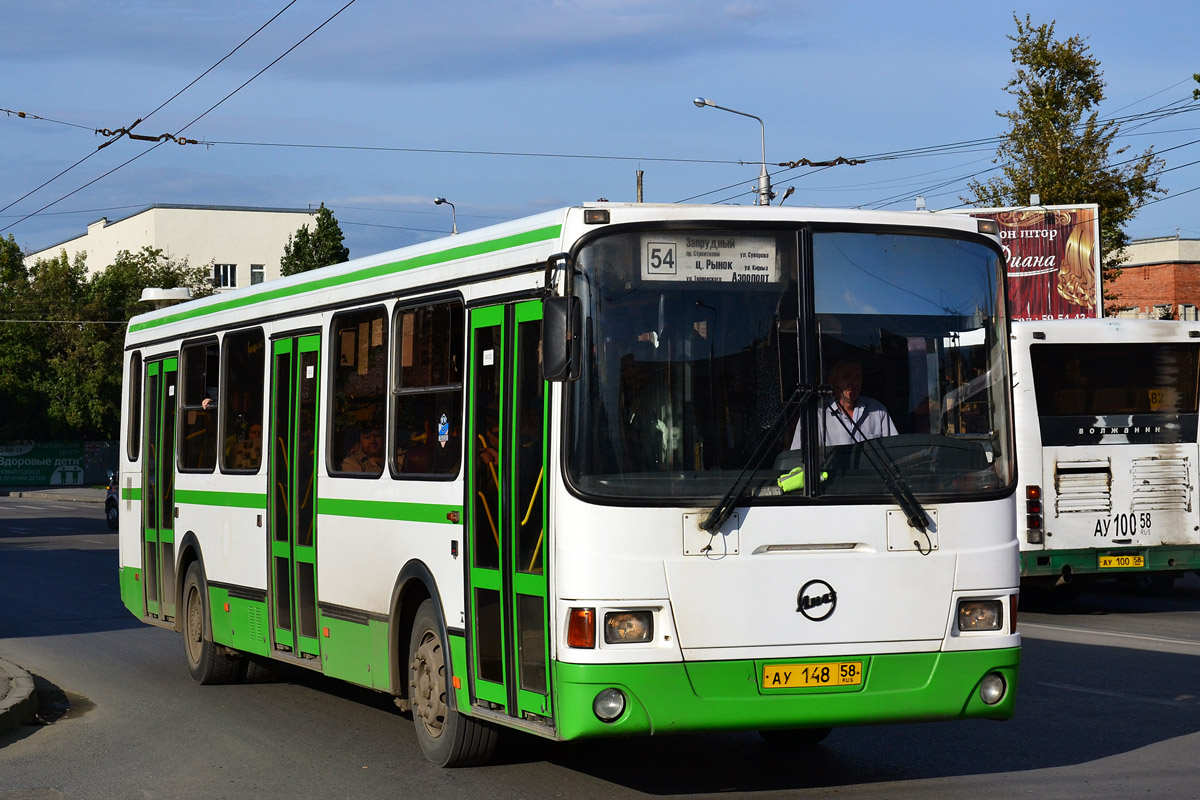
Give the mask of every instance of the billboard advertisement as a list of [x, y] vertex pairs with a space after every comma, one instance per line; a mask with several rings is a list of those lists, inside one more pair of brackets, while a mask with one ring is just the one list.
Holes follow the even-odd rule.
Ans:
[[23, 441], [0, 444], [0, 487], [94, 486], [106, 483], [108, 469], [116, 469], [118, 452], [113, 442], [43, 442]]
[[972, 216], [995, 219], [1006, 255], [1010, 317], [1014, 320], [1067, 319], [1101, 317], [1103, 313], [1098, 206], [1094, 203], [1068, 206], [1045, 206], [991, 209], [972, 209], [966, 212]]

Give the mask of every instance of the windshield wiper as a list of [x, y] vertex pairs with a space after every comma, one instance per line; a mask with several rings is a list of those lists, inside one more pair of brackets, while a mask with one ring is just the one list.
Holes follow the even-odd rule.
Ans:
[[[928, 515], [896, 468], [894, 460], [887, 453], [878, 442], [876, 438], [864, 438], [859, 440], [863, 445], [863, 449], [869, 461], [883, 480], [889, 491], [900, 506], [910, 526], [915, 528], [929, 540], [928, 529]], [[854, 433], [848, 425], [842, 414], [833, 415], [846, 430], [853, 440]], [[915, 539], [914, 544], [922, 555], [928, 555], [932, 550], [931, 541], [929, 550], [923, 550]]]
[[771, 426], [760, 439], [743, 469], [722, 499], [716, 505], [705, 520], [700, 523], [700, 528], [713, 534], [717, 533], [732, 514], [734, 509], [742, 499], [749, 484], [748, 475], [757, 470], [767, 453], [794, 414], [794, 410], [802, 406], [813, 395], [816, 386], [808, 384], [797, 384], [791, 395], [777, 414]]

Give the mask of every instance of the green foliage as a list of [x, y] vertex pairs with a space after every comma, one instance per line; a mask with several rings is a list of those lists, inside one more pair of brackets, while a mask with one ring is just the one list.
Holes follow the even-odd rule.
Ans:
[[331, 211], [321, 203], [316, 215], [316, 222], [311, 232], [308, 226], [301, 226], [294, 235], [289, 235], [281, 262], [281, 275], [287, 276], [338, 263], [349, 261], [349, 250], [343, 244], [344, 236], [336, 219]]
[[145, 287], [190, 287], [195, 298], [213, 293], [205, 270], [163, 257], [162, 250], [145, 248], [137, 254], [121, 251], [112, 265], [88, 279], [84, 254], [71, 261], [64, 252], [52, 259], [40, 259], [28, 270], [12, 237], [0, 241], [0, 302], [7, 312], [0, 324], [0, 403], [6, 411], [0, 418], [0, 441], [19, 439], [114, 439], [118, 437], [124, 336], [128, 318], [149, 308], [137, 301]]
[[[1100, 121], [1097, 107], [1104, 98], [1105, 84], [1099, 63], [1081, 37], [1075, 35], [1061, 42], [1054, 37], [1055, 22], [1034, 26], [1027, 15], [1024, 21], [1014, 15], [1018, 33], [1008, 37], [1014, 44], [1011, 51], [1016, 71], [1005, 90], [1016, 98], [1016, 109], [996, 113], [1010, 124], [996, 155], [1002, 173], [984, 182], [969, 182], [976, 206], [1024, 206], [1032, 193], [1038, 193], [1044, 205], [1099, 204], [1102, 276], [1106, 288], [1116, 278], [1128, 238], [1123, 229], [1147, 200], [1165, 193], [1157, 181], [1164, 162], [1149, 148], [1143, 153], [1113, 161], [1129, 148], [1113, 148], [1113, 139], [1119, 131], [1117, 123]], [[1105, 300], [1115, 299], [1110, 289], [1105, 288]]]

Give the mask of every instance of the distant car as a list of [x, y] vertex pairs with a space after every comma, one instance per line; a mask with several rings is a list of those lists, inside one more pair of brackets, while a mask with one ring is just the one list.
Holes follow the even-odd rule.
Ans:
[[117, 530], [119, 523], [119, 500], [118, 483], [115, 474], [110, 471], [105, 500], [105, 514], [108, 527], [113, 530]]

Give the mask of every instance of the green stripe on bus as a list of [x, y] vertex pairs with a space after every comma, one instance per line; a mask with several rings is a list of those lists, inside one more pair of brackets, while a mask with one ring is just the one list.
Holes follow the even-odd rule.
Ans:
[[192, 310], [186, 310], [160, 318], [131, 324], [128, 329], [130, 333], [267, 301], [328, 289], [360, 281], [417, 268], [494, 252], [553, 239], [561, 235], [561, 224], [542, 228], [474, 244], [460, 246], [395, 262], [363, 268], [350, 273], [322, 277], [306, 282], [272, 289], [244, 296], [234, 296], [227, 300]]
[[197, 505], [239, 508], [265, 509], [267, 502], [266, 494], [231, 492], [191, 490], [177, 489], [175, 493], [176, 502]]
[[415, 503], [327, 498], [318, 498], [318, 513], [323, 515], [430, 523], [457, 524], [462, 517], [462, 507]]
[[140, 501], [142, 498], [142, 489], [139, 487], [126, 487], [121, 489], [120, 496], [122, 500]]

